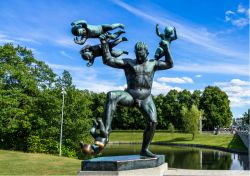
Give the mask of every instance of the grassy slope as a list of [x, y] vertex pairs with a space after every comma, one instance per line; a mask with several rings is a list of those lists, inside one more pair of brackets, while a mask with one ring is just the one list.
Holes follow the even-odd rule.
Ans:
[[[161, 132], [157, 132], [154, 137], [153, 142], [169, 142], [183, 144], [199, 144], [213, 146], [217, 146], [226, 148], [243, 150], [247, 150], [242, 142], [238, 136], [234, 136], [233, 134], [222, 134], [218, 135], [208, 134], [200, 134], [193, 140], [192, 141], [192, 136], [191, 134], [181, 133], [173, 133]], [[123, 142], [141, 142], [142, 140], [142, 133], [144, 132], [129, 132], [123, 131], [125, 132], [115, 132], [111, 133], [110, 140], [112, 142], [118, 141]]]
[[[0, 175], [76, 175], [80, 168], [80, 160], [70, 158], [53, 156], [54, 155], [39, 154], [25, 153], [12, 151], [0, 150]], [[206, 134], [198, 135], [195, 140], [191, 140], [192, 138], [191, 134], [175, 133], [157, 132], [154, 138], [154, 142], [168, 142], [190, 144], [200, 144], [212, 146], [218, 146], [228, 148], [233, 148], [242, 150], [246, 150], [243, 144], [239, 138], [233, 135], [218, 135]], [[110, 137], [110, 141], [131, 142], [142, 142], [142, 132], [113, 132]]]
[[77, 175], [77, 173], [80, 169], [80, 165], [81, 161], [76, 159], [69, 158], [43, 154], [37, 154], [18, 152], [14, 151], [0, 150], [0, 175]]

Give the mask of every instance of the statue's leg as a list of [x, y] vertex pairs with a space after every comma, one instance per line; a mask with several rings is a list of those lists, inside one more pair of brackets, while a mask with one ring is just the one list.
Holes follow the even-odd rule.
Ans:
[[155, 157], [156, 155], [149, 151], [149, 146], [153, 138], [155, 131], [157, 123], [157, 114], [156, 110], [155, 105], [151, 96], [151, 94], [149, 97], [142, 102], [141, 109], [145, 117], [147, 122], [145, 130], [144, 130], [142, 147], [140, 155], [145, 156], [151, 157]]
[[116, 24], [106, 25], [107, 24], [102, 25], [103, 31], [105, 32], [118, 28], [124, 29], [125, 26], [123, 24], [119, 23], [114, 23]]
[[109, 43], [110, 51], [112, 56], [114, 57], [118, 57], [122, 55], [123, 54], [128, 54], [128, 51], [122, 51], [124, 50], [119, 51], [115, 51], [111, 49], [120, 43], [124, 41], [128, 41], [126, 37], [122, 37], [122, 38], [117, 39], [112, 42]]
[[100, 132], [100, 136], [104, 137], [108, 137], [104, 135], [106, 135], [105, 131], [105, 127], [103, 123], [102, 118], [98, 118], [97, 121], [99, 125]]
[[104, 112], [103, 120], [105, 128], [107, 134], [108, 136], [111, 131], [111, 124], [113, 115], [116, 110], [117, 103], [118, 104], [125, 106], [133, 106], [134, 102], [133, 98], [128, 92], [122, 91], [109, 91], [107, 95], [105, 107]]
[[114, 33], [109, 36], [111, 39], [116, 39], [122, 34], [126, 32], [124, 30], [120, 30]]
[[115, 50], [117, 51], [111, 50], [110, 53], [111, 51], [111, 56], [116, 57], [117, 57], [121, 56], [124, 52], [125, 51]]
[[114, 57], [118, 57], [122, 55], [122, 54], [126, 54], [127, 56], [128, 52], [127, 51], [119, 50], [113, 51], [115, 50], [112, 50], [110, 51], [112, 56]]
[[91, 129], [90, 128], [90, 133], [94, 139], [97, 137], [96, 129], [98, 128], [98, 124], [96, 120], [94, 118], [93, 123], [93, 125]]
[[109, 47], [112, 48], [119, 44], [120, 43], [124, 41], [128, 41], [129, 40], [125, 37], [121, 37], [123, 38], [115, 39], [112, 43], [111, 41]]
[[154, 56], [156, 60], [159, 60], [163, 55], [164, 57], [164, 50], [160, 47], [158, 47], [155, 53], [155, 56]]

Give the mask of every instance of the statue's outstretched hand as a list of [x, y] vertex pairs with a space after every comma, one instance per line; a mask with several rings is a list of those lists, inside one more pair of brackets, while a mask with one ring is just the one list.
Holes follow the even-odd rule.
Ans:
[[108, 42], [110, 39], [110, 34], [109, 33], [105, 33], [103, 34], [102, 34], [99, 36], [101, 43], [108, 43]]
[[75, 43], [81, 45], [83, 45], [87, 39], [88, 38], [81, 37], [81, 39], [78, 39], [78, 37], [75, 37], [74, 40]]

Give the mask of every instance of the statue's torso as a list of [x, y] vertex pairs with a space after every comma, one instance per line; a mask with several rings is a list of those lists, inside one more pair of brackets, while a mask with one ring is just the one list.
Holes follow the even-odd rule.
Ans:
[[98, 37], [103, 33], [102, 26], [100, 25], [96, 26], [92, 25], [88, 25], [88, 35], [87, 33], [89, 39], [90, 38], [94, 38]]
[[136, 60], [129, 60], [128, 63], [128, 67], [125, 68], [125, 73], [127, 81], [127, 90], [134, 98], [139, 99], [144, 99], [148, 97], [151, 93], [151, 91], [153, 80], [155, 69], [155, 61], [153, 60], [147, 61], [141, 64], [136, 63]]

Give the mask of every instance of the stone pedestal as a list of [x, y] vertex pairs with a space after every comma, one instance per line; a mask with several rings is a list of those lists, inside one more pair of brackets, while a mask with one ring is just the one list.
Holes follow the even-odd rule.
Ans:
[[158, 154], [156, 158], [153, 158], [143, 157], [139, 155], [128, 155], [124, 156], [119, 156], [101, 157], [88, 160], [82, 161], [82, 166], [81, 170], [78, 175], [81, 176], [91, 176], [89, 175], [98, 176], [124, 176], [134, 176], [141, 176], [139, 175], [146, 176], [162, 176], [165, 170], [167, 170], [167, 163], [165, 163], [165, 156], [163, 155], [159, 155]]

